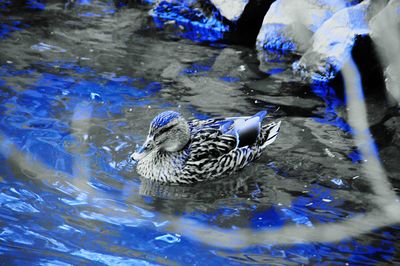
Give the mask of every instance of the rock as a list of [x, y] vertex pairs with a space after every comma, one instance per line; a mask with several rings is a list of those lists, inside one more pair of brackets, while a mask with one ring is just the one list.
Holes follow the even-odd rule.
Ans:
[[380, 156], [384, 165], [388, 175], [398, 179], [399, 175], [398, 174], [400, 170], [399, 157], [400, 159], [400, 118], [398, 110], [397, 113], [392, 117], [385, 121], [383, 124], [379, 125], [380, 130], [384, 129], [382, 133], [377, 136], [374, 134], [377, 141], [380, 144], [379, 147]]
[[182, 71], [184, 67], [183, 66], [180, 62], [176, 61], [173, 61], [162, 71], [161, 76], [164, 79], [173, 80], [177, 78], [177, 77]]
[[385, 72], [386, 80], [385, 78], [387, 93], [388, 91], [389, 95], [394, 99], [391, 99], [391, 104], [393, 105], [397, 104], [398, 106], [400, 102], [400, 76], [399, 72], [400, 68], [400, 63], [398, 62], [393, 62], [386, 68]]
[[397, 117], [393, 117], [387, 120], [384, 124], [385, 128], [392, 134], [393, 134], [393, 138], [392, 142], [393, 144], [397, 144], [400, 143], [400, 118], [398, 115]]
[[389, 146], [384, 148], [380, 151], [380, 156], [381, 158], [388, 175], [393, 177], [394, 178], [398, 179], [398, 174], [400, 171], [400, 166], [399, 162], [400, 154], [400, 148], [397, 146]]
[[[375, 42], [384, 44], [386, 40], [391, 40], [390, 48], [385, 51], [397, 51], [400, 44], [400, 36], [387, 36], [386, 25], [392, 25], [393, 31], [398, 28], [400, 18], [397, 11], [400, 2], [393, 0], [386, 6], [389, 0], [377, 1], [366, 0], [362, 1], [341, 0], [329, 1], [305, 0], [298, 1], [290, 0], [278, 0], [271, 5], [264, 19], [262, 27], [257, 37], [257, 48], [260, 52], [258, 57], [263, 60], [276, 62], [276, 51], [287, 52], [294, 54], [302, 54], [301, 58], [293, 64], [293, 69], [305, 79], [321, 82], [329, 82], [336, 78], [346, 60], [352, 55], [360, 69], [365, 84], [381, 85], [384, 79], [383, 73], [380, 69], [380, 60], [375, 50], [374, 45], [368, 37], [370, 33]], [[386, 68], [387, 86], [391, 88], [389, 93], [396, 99], [400, 99], [400, 85], [396, 87], [400, 78], [395, 73], [400, 73], [400, 59], [398, 65]], [[393, 52], [386, 54], [386, 58], [394, 58]], [[382, 10], [380, 18], [374, 16]], [[285, 56], [283, 60], [292, 60], [292, 58]], [[384, 24], [385, 18], [391, 20]], [[272, 51], [273, 57], [266, 51]]]
[[240, 58], [240, 51], [235, 50], [231, 48], [224, 48], [221, 52], [217, 57], [212, 67], [214, 71], [216, 71], [220, 72], [224, 74], [228, 74], [232, 69], [238, 67], [243, 64], [243, 62]]
[[[163, 0], [157, 2], [150, 13], [156, 18], [168, 23], [170, 27], [183, 29], [181, 36], [197, 41], [215, 41], [228, 38], [231, 42], [252, 45], [257, 31], [256, 46], [261, 61], [284, 62], [293, 62], [294, 58], [286, 54], [302, 55], [292, 66], [293, 70], [306, 79], [319, 82], [329, 82], [336, 78], [346, 60], [352, 55], [360, 70], [363, 80], [363, 85], [372, 83], [371, 87], [376, 87], [386, 82], [389, 94], [399, 102], [400, 98], [400, 59], [393, 60], [398, 57], [396, 53], [400, 44], [400, 34], [390, 34], [386, 29], [390, 26], [395, 32], [399, 28], [400, 18], [398, 10], [400, 5], [398, 0], [384, 0], [380, 1], [364, 0], [278, 0], [274, 1], [248, 0], [211, 0], [207, 1], [193, 0]], [[385, 81], [379, 57], [375, 51], [373, 42], [377, 45], [379, 51], [385, 59]], [[259, 31], [261, 17], [263, 17], [261, 28]], [[370, 34], [373, 41], [369, 39]]]
[[288, 91], [284, 91], [286, 87], [287, 86], [281, 85], [284, 83], [279, 83], [271, 82], [269, 79], [265, 78], [263, 79], [250, 82], [249, 82], [245, 84], [245, 89], [246, 87], [248, 91], [256, 91], [260, 93], [266, 93], [266, 94], [271, 96], [288, 95], [293, 95], [293, 91], [291, 89], [288, 93]]
[[250, 46], [254, 47], [256, 40], [256, 38], [260, 30], [264, 17], [274, 0], [250, 0], [239, 19], [235, 23], [235, 30], [230, 32], [229, 37], [229, 41], [236, 43]]
[[[400, 4], [398, 1], [392, 1], [387, 5], [388, 1], [383, 0], [378, 2], [368, 0], [356, 5], [340, 10], [336, 13], [321, 26], [315, 33], [312, 39], [312, 44], [303, 55], [300, 60], [293, 64], [293, 69], [307, 79], [319, 82], [329, 82], [336, 78], [344, 63], [352, 56], [356, 64], [361, 75], [364, 89], [367, 93], [377, 93], [376, 87], [383, 87], [386, 78], [386, 86], [390, 88], [389, 91], [392, 96], [400, 100], [400, 91], [396, 86], [396, 80], [400, 80], [392, 71], [390, 67], [384, 67], [393, 64], [397, 64], [392, 60], [399, 57], [397, 51], [400, 44], [400, 34], [397, 32], [400, 25], [400, 19], [397, 11]], [[399, 70], [394, 72], [399, 73], [400, 70], [400, 60], [398, 60], [398, 66], [394, 68]]]
[[[252, 104], [243, 100], [243, 92], [239, 91], [240, 86], [233, 83], [227, 83], [218, 79], [202, 76], [197, 77], [195, 76], [189, 77], [184, 75], [179, 81], [179, 83], [175, 86], [182, 87], [186, 92], [181, 97], [181, 102], [189, 102], [200, 112], [208, 114], [218, 114], [224, 116], [233, 116], [239, 112], [246, 113], [252, 106]], [[229, 112], [221, 114], [221, 110], [232, 110]]]
[[220, 14], [230, 21], [237, 21], [240, 17], [249, 1], [250, 0], [210, 0], [211, 3], [219, 10]]
[[262, 96], [257, 96], [256, 100], [260, 100], [269, 104], [275, 105], [278, 106], [283, 106], [296, 107], [304, 109], [314, 110], [318, 108], [319, 107], [323, 106], [323, 102], [319, 101], [321, 100], [304, 98], [296, 96], [273, 96], [266, 95]]
[[218, 77], [228, 80], [229, 79], [232, 81], [239, 81], [242, 79], [257, 78], [258, 76], [241, 57], [242, 55], [240, 51], [237, 51], [231, 48], [225, 48], [217, 57], [212, 67], [214, 73], [218, 75]]
[[181, 36], [196, 41], [209, 41], [213, 42], [224, 38], [224, 34], [230, 30], [229, 24], [224, 22], [224, 19], [218, 10], [208, 1], [199, 1], [185, 0], [181, 1], [177, 0], [163, 0], [157, 2], [149, 14], [154, 17], [159, 26], [164, 26], [164, 23], [169, 22], [176, 23], [177, 29], [182, 31]]
[[383, 68], [382, 61], [379, 54], [373, 41], [369, 35], [358, 36], [356, 37], [354, 45], [351, 50], [351, 55], [361, 75], [361, 79], [365, 97], [373, 96], [379, 102], [384, 106], [386, 101], [386, 96], [384, 90], [378, 90], [375, 88], [384, 88], [385, 84], [385, 81]]
[[195, 0], [186, 0], [182, 1], [174, 0], [157, 1], [150, 13], [155, 19], [161, 19], [160, 26], [175, 24], [184, 31], [180, 36], [197, 41], [209, 41], [213, 42], [218, 40], [225, 39], [232, 43], [235, 43], [253, 46], [261, 25], [263, 19], [267, 11], [273, 0], [211, 0], [207, 1]]
[[328, 19], [336, 12], [344, 8], [355, 1], [338, 0], [330, 1], [304, 0], [277, 0], [272, 4], [263, 21], [261, 29], [257, 37], [256, 45], [258, 50], [268, 49], [273, 50], [297, 52], [305, 51], [309, 46], [309, 41], [312, 34]]
[[386, 88], [390, 96], [394, 98], [393, 104], [400, 103], [400, 57], [399, 53], [400, 41], [400, 35], [399, 31], [400, 25], [400, 17], [399, 13], [400, 7], [400, 1], [392, 0], [378, 14], [371, 19], [369, 24], [370, 30], [370, 35], [377, 48], [385, 66]]
[[361, 35], [365, 35], [369, 33], [367, 15], [367, 11], [370, 5], [370, 1], [368, 0], [357, 5], [343, 9], [336, 13], [321, 26], [315, 33], [312, 39], [312, 44], [299, 61], [294, 63], [293, 67], [295, 71], [299, 72], [304, 77], [316, 81], [320, 81], [324, 82], [333, 79], [341, 68], [343, 64], [349, 57], [357, 36]]

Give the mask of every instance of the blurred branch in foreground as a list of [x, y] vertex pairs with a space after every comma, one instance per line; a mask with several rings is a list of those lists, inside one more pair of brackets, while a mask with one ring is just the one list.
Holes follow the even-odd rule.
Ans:
[[354, 138], [364, 160], [363, 167], [365, 177], [369, 182], [374, 192], [377, 196], [373, 203], [377, 205], [375, 210], [369, 213], [356, 216], [345, 221], [320, 225], [311, 228], [303, 226], [287, 226], [280, 230], [265, 230], [255, 231], [246, 229], [232, 230], [221, 230], [216, 228], [212, 228], [187, 219], [177, 219], [174, 223], [169, 226], [169, 229], [177, 233], [187, 235], [207, 244], [227, 248], [242, 248], [254, 245], [271, 244], [290, 244], [310, 242], [334, 242], [368, 233], [375, 229], [400, 222], [400, 203], [380, 163], [377, 153], [375, 145], [370, 133], [366, 114], [366, 110], [359, 72], [351, 58], [343, 68], [343, 75], [345, 83], [349, 118], [349, 123], [353, 129], [354, 133]]

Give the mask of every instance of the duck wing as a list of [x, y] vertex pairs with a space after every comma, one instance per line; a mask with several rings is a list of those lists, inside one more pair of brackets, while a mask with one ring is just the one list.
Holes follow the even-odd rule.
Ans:
[[260, 133], [262, 127], [261, 123], [267, 114], [266, 111], [262, 111], [250, 117], [241, 118], [241, 117], [233, 119], [233, 124], [225, 134], [236, 136], [237, 142], [237, 147], [251, 146], [256, 143]]
[[221, 120], [205, 120], [201, 122], [200, 121], [196, 122], [196, 125], [200, 126], [192, 139], [191, 147], [190, 151], [194, 160], [218, 158], [220, 156], [228, 153], [234, 149], [255, 144], [259, 136], [261, 128], [261, 123], [266, 115], [266, 111], [262, 111], [251, 117], [238, 117]]
[[217, 158], [222, 155], [228, 153], [237, 147], [237, 140], [236, 136], [223, 134], [220, 129], [216, 128], [208, 127], [210, 128], [204, 128], [200, 130], [193, 136], [191, 141], [190, 148], [191, 160], [194, 161], [208, 160]]
[[262, 126], [261, 123], [266, 115], [265, 110], [250, 117], [243, 117], [215, 120], [209, 120], [203, 123], [198, 123], [199, 127], [192, 129], [192, 139], [188, 149], [190, 154], [185, 167], [179, 180], [180, 183], [192, 183], [196, 181], [202, 181], [206, 179], [214, 179], [220, 176], [242, 168], [260, 155], [264, 148], [275, 140], [279, 130], [280, 122], [277, 123], [273, 122]]

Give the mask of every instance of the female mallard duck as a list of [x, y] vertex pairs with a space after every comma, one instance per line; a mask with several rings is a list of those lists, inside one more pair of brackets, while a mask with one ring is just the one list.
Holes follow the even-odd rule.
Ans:
[[264, 149], [276, 139], [280, 126], [280, 122], [260, 125], [266, 115], [266, 111], [262, 111], [250, 117], [237, 117], [222, 119], [196, 120], [187, 121], [176, 111], [165, 111], [155, 117], [151, 123], [148, 136], [142, 147], [132, 154], [131, 158], [138, 162], [137, 169], [138, 173], [144, 177], [157, 181], [188, 184], [203, 181], [211, 180], [230, 173], [244, 167], [249, 163], [260, 156]]

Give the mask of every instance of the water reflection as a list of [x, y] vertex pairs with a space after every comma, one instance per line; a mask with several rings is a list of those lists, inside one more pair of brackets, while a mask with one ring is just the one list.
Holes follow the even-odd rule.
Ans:
[[239, 192], [240, 188], [246, 191], [246, 181], [250, 176], [246, 176], [242, 178], [241, 177], [233, 178], [227, 178], [206, 184], [199, 184], [192, 186], [180, 186], [167, 184], [163, 184], [146, 179], [141, 179], [141, 183], [139, 193], [144, 196], [149, 196], [164, 199], [176, 199], [183, 200], [181, 199], [200, 200], [205, 201], [208, 199], [212, 199], [228, 197], [234, 195]]

